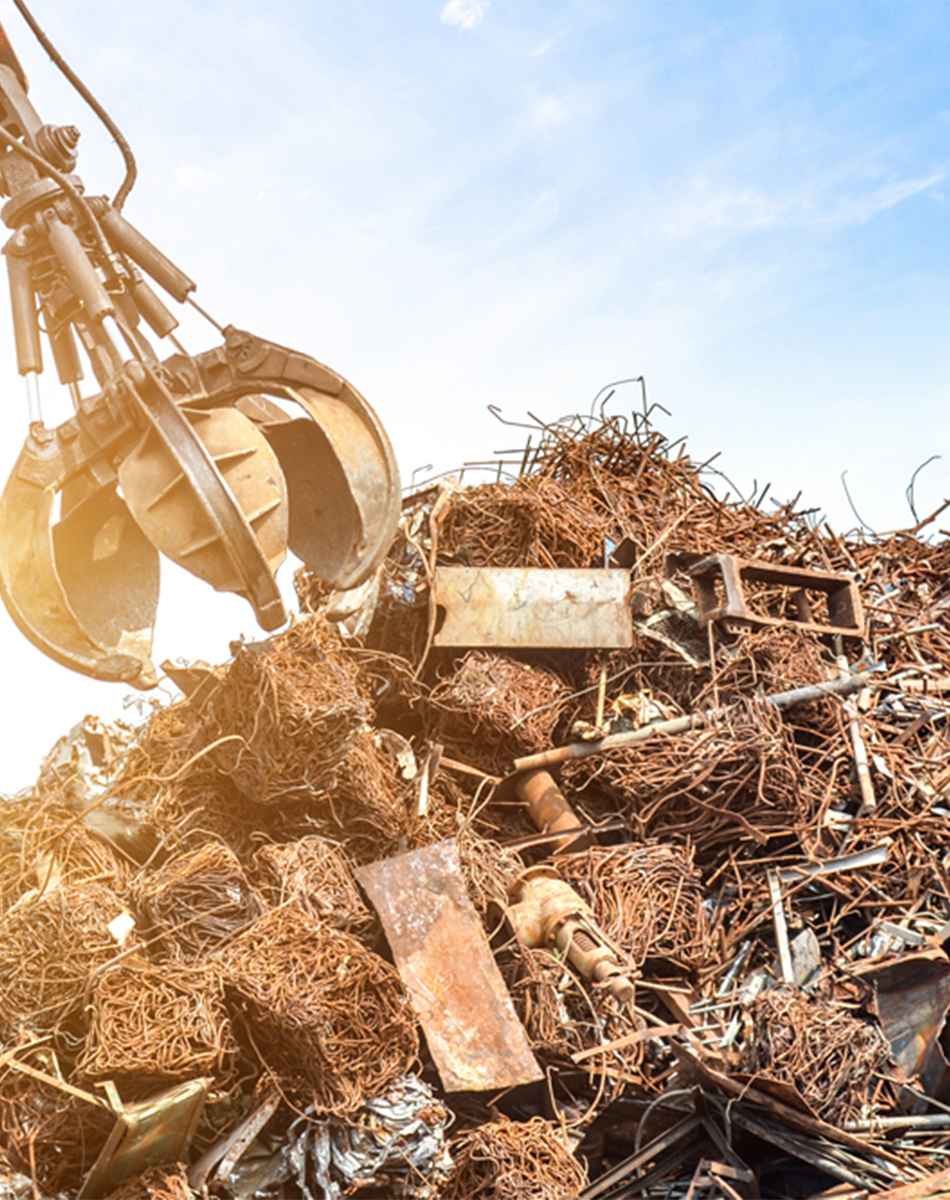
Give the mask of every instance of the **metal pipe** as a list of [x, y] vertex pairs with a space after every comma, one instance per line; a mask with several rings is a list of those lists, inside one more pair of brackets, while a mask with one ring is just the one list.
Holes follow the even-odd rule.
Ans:
[[[572, 743], [546, 751], [516, 759], [514, 763], [515, 772], [544, 768], [575, 759], [584, 758], [644, 741], [657, 734], [676, 734], [702, 729], [719, 715], [728, 712], [729, 708], [719, 708], [674, 719], [652, 723], [633, 731], [609, 735], [596, 741]], [[876, 677], [872, 672], [863, 672], [845, 679], [836, 679], [820, 684], [810, 685], [764, 697], [766, 702], [780, 709], [788, 708], [832, 695], [847, 695], [860, 690], [875, 681]]]
[[95, 271], [75, 231], [63, 222], [51, 210], [44, 214], [46, 229], [50, 244], [60, 261], [72, 289], [82, 303], [87, 317], [92, 321], [98, 321], [107, 316], [113, 316], [116, 310], [115, 305]]
[[11, 253], [9, 246], [5, 250], [7, 263], [18, 370], [22, 376], [32, 372], [43, 373], [43, 363], [39, 324], [32, 278], [32, 269], [29, 260], [15, 253]]
[[180, 303], [184, 303], [191, 291], [195, 290], [196, 284], [128, 221], [112, 207], [106, 206], [99, 215], [99, 224], [113, 247], [130, 258]]
[[585, 828], [547, 770], [537, 770], [523, 773], [515, 781], [516, 794], [524, 802], [533, 821], [542, 833], [565, 833], [574, 835], [559, 839], [555, 844], [555, 851], [569, 849], [578, 851], [589, 847], [593, 840], [589, 834], [580, 835], [576, 831]]

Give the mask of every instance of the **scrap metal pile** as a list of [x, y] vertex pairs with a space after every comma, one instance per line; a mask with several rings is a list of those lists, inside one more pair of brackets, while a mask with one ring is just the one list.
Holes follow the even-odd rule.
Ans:
[[474, 487], [447, 480], [412, 492], [381, 575], [357, 594], [332, 593], [304, 569], [297, 577], [303, 616], [279, 637], [239, 646], [227, 667], [167, 667], [184, 694], [134, 736], [86, 721], [49, 761], [34, 790], [2, 805], [0, 841], [0, 1193], [26, 1197], [415, 1197], [421, 1200], [620, 1200], [625, 1197], [914, 1196], [948, 1193], [950, 941], [950, 540], [927, 540], [931, 522], [882, 537], [842, 537], [800, 509], [718, 498], [700, 467], [639, 414], [540, 426], [516, 467]]

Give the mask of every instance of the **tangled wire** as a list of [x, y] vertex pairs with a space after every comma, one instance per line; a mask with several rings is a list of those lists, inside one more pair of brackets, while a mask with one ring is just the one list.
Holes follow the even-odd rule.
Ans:
[[430, 708], [434, 718], [430, 732], [432, 737], [445, 745], [449, 754], [463, 759], [490, 773], [505, 774], [510, 768], [511, 759], [547, 748], [564, 709], [570, 688], [550, 669], [520, 661], [508, 655], [476, 649], [465, 655], [453, 672], [433, 688], [430, 698]]
[[309, 616], [263, 648], [252, 645], [240, 649], [219, 688], [210, 696], [202, 713], [202, 726], [205, 745], [220, 742], [211, 756], [219, 771], [230, 778], [242, 795], [259, 804], [314, 797], [329, 793], [355, 734], [371, 719], [370, 704], [360, 691], [356, 666], [341, 653], [339, 636], [321, 616]]
[[110, 1078], [123, 1081], [123, 1098], [139, 1096], [156, 1087], [205, 1075], [214, 1077], [219, 1087], [226, 1087], [238, 1050], [227, 1016], [219, 972], [211, 965], [194, 966], [176, 965], [174, 971], [133, 956], [104, 971], [94, 989], [90, 1027], [83, 1052], [77, 1064], [78, 1077], [89, 1082]]
[[318, 836], [309, 836], [288, 844], [273, 844], [263, 847], [255, 857], [255, 869], [266, 901], [272, 908], [290, 901], [316, 921], [324, 921], [356, 936], [366, 933], [373, 922], [373, 916], [362, 899], [345, 852], [338, 846]]
[[565, 765], [564, 776], [577, 791], [583, 788], [604, 793], [607, 810], [624, 812], [637, 840], [661, 839], [679, 843], [692, 842], [699, 862], [714, 860], [724, 847], [739, 842], [765, 843], [770, 837], [793, 832], [807, 821], [809, 815], [801, 788], [802, 768], [778, 710], [762, 701], [749, 700], [743, 710], [733, 711], [699, 732], [675, 737], [656, 737], [600, 759], [582, 759]]
[[197, 961], [259, 916], [262, 909], [235, 854], [223, 843], [208, 840], [198, 851], [180, 856], [161, 868], [144, 875], [133, 885], [132, 897], [147, 926], [163, 935], [160, 945], [166, 955], [176, 954], [187, 961]]
[[19, 1059], [42, 1074], [43, 1079], [21, 1071], [10, 1063], [0, 1070], [0, 1129], [14, 1168], [35, 1179], [48, 1195], [59, 1195], [63, 1190], [77, 1188], [99, 1155], [115, 1125], [115, 1116], [103, 1100], [91, 1095], [86, 1099], [63, 1086], [55, 1059], [48, 1051], [41, 1049], [23, 1053]]
[[516, 1122], [505, 1118], [486, 1123], [454, 1139], [450, 1148], [457, 1167], [442, 1192], [445, 1200], [561, 1200], [576, 1195], [587, 1183], [584, 1169], [565, 1147], [557, 1127], [539, 1116], [525, 1122]]
[[[512, 941], [498, 955], [499, 965], [519, 1017], [526, 1030], [533, 1051], [541, 1058], [562, 1066], [570, 1063], [572, 1054], [591, 1049], [634, 1032], [636, 1025], [629, 1009], [618, 1005], [607, 992], [583, 984], [552, 950], [528, 948]], [[643, 1042], [618, 1047], [605, 1056], [598, 1055], [588, 1058], [589, 1066], [596, 1071], [606, 1065], [618, 1083], [640, 1083]]]
[[419, 1049], [415, 1021], [397, 973], [391, 966], [348, 934], [317, 922], [299, 908], [290, 905], [267, 913], [222, 951], [220, 958], [230, 1004], [242, 1021], [253, 1047], [289, 1092], [306, 1097], [320, 1113], [352, 1113], [368, 1097], [378, 1094], [411, 1066]]
[[94, 972], [119, 952], [119, 946], [108, 930], [109, 922], [123, 911], [120, 900], [102, 884], [88, 883], [75, 887], [57, 887], [24, 895], [5, 915], [0, 924], [0, 1040], [16, 1044], [27, 1031], [34, 1036], [53, 1032], [66, 1033], [64, 1022], [77, 1015]]
[[769, 990], [756, 999], [749, 1010], [750, 1027], [740, 1053], [740, 1070], [793, 1085], [815, 1113], [834, 1124], [859, 1117], [868, 1097], [868, 1084], [889, 1058], [890, 1050], [880, 1031], [826, 1000], [783, 988]]
[[700, 968], [708, 959], [711, 951], [701, 878], [688, 853], [663, 844], [595, 847], [581, 853], [561, 856], [558, 863], [562, 876], [574, 885], [590, 906], [601, 929], [621, 948], [639, 969], [649, 958], [688, 971]]

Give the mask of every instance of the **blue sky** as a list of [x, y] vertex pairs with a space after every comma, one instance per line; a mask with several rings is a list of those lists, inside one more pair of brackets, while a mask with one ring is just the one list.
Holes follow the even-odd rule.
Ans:
[[[515, 419], [529, 410], [547, 419], [586, 408], [602, 383], [643, 373], [670, 436], [688, 435], [696, 458], [722, 450], [722, 468], [745, 491], [769, 481], [780, 500], [799, 492], [843, 528], [854, 523], [838, 477], [845, 469], [859, 511], [878, 530], [911, 522], [903, 492], [916, 465], [938, 453], [916, 485], [921, 514], [950, 495], [947, 194], [950, 160], [950, 5], [937, 0], [876, 3], [482, 0], [125, 0], [36, 0], [37, 18], [118, 121], [138, 154], [141, 175], [125, 213], [199, 282], [198, 299], [216, 316], [309, 352], [353, 379], [389, 428], [405, 478], [427, 463], [440, 471], [517, 442], [485, 412], [491, 402]], [[47, 664], [0, 613], [0, 649], [25, 703], [8, 701], [0, 744], [0, 791], [29, 782], [43, 749], [85, 712], [115, 713], [122, 695]], [[115, 148], [38, 48], [8, 2], [0, 15], [31, 76], [31, 97], [45, 120], [81, 125], [80, 172], [91, 192], [114, 191], [122, 174]], [[158, 631], [157, 656], [225, 659], [229, 637], [255, 630], [243, 602], [170, 577]], [[0, 416], [0, 467], [6, 475], [25, 432], [26, 410], [5, 314], [0, 317], [0, 373], [7, 398]], [[189, 319], [182, 337], [194, 351], [215, 344], [212, 328]], [[48, 423], [66, 415], [53, 384], [43, 377]]]

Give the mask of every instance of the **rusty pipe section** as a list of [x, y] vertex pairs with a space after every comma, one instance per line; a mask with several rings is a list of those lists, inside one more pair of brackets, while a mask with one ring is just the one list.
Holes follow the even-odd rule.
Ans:
[[583, 825], [548, 770], [538, 769], [523, 773], [516, 778], [515, 786], [516, 794], [525, 804], [532, 819], [541, 833], [564, 833], [570, 835], [558, 839], [555, 844], [555, 852], [567, 850], [580, 851], [588, 848], [594, 841], [588, 832], [579, 833], [571, 831], [583, 830]]
[[536, 865], [519, 875], [510, 892], [506, 916], [519, 943], [528, 948], [550, 948], [555, 950], [573, 966], [583, 978], [603, 987], [622, 1004], [630, 1003], [635, 993], [634, 983], [625, 973], [616, 950], [596, 925], [591, 910], [573, 888], [561, 878], [553, 867]]

